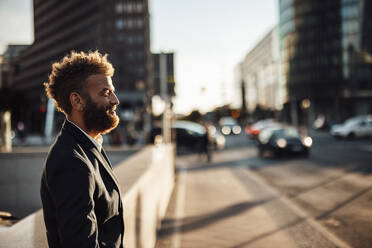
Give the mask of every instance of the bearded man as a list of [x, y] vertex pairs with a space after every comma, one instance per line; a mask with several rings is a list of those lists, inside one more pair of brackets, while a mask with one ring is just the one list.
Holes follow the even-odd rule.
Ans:
[[113, 67], [107, 60], [107, 55], [102, 55], [97, 52], [81, 53], [72, 52], [60, 61], [52, 65], [52, 71], [49, 77], [49, 82], [44, 84], [48, 97], [54, 100], [56, 108], [61, 112], [65, 114], [66, 118], [60, 133], [51, 147], [44, 165], [41, 181], [41, 197], [49, 247], [81, 248], [86, 247], [123, 247], [124, 226], [123, 209], [119, 185], [107, 156], [102, 147], [102, 134], [107, 133], [118, 125], [119, 119], [115, 112], [116, 107], [119, 103], [111, 78], [114, 71]]

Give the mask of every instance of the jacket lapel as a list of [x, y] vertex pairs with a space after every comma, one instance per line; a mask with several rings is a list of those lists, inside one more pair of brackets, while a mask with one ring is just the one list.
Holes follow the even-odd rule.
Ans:
[[120, 193], [119, 181], [118, 183], [118, 181], [114, 174], [111, 166], [104, 156], [100, 153], [96, 147], [92, 147], [90, 150], [98, 160], [107, 172], [111, 177], [115, 183]]
[[101, 152], [101, 153], [112, 170], [112, 166], [108, 157], [104, 149], [102, 147]]
[[[107, 154], [103, 155], [99, 152], [97, 148], [87, 136], [83, 133], [79, 129], [69, 122], [69, 121], [65, 120], [65, 123], [63, 124], [62, 131], [68, 131], [71, 135], [75, 137], [79, 143], [80, 143], [96, 157], [96, 158], [111, 177], [119, 192], [120, 194], [120, 188], [119, 183], [113, 172], [112, 168], [106, 155]], [[103, 147], [102, 150], [103, 152]]]

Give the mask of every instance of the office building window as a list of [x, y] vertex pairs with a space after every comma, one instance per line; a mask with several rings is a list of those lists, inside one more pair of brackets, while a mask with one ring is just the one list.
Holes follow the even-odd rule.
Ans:
[[132, 60], [134, 57], [134, 53], [130, 51], [128, 52], [127, 52], [126, 56], [128, 60]]
[[144, 42], [144, 37], [142, 35], [138, 35], [137, 38], [137, 43], [139, 44], [143, 44]]
[[105, 24], [106, 28], [110, 28], [108, 29], [112, 28], [112, 21], [111, 20], [107, 20], [106, 22], [105, 20]]
[[121, 14], [124, 12], [124, 4], [122, 3], [117, 3], [115, 7], [116, 13]]
[[348, 18], [346, 19], [355, 18], [359, 17], [359, 6], [357, 5], [349, 5], [351, 6], [346, 6], [342, 8], [342, 14], [343, 18]]
[[130, 28], [128, 29], [133, 28], [134, 24], [134, 20], [133, 19], [129, 19], [128, 17], [127, 22], [127, 27]]
[[356, 3], [359, 1], [357, 0], [342, 0], [342, 4]]
[[293, 4], [293, 0], [281, 0], [283, 1], [279, 1], [280, 9], [284, 9], [288, 6], [292, 5]]
[[123, 29], [124, 27], [124, 21], [122, 19], [118, 19], [117, 21], [116, 19], [116, 25], [117, 29]]
[[105, 6], [104, 4], [104, 10], [107, 12], [111, 12], [112, 10], [111, 6], [112, 7], [110, 4], [106, 4]]
[[138, 28], [142, 28], [144, 24], [144, 20], [139, 18], [138, 20], [137, 18], [137, 26]]
[[138, 51], [137, 54], [137, 58], [139, 59], [143, 59], [144, 57], [144, 52], [142, 51]]
[[353, 21], [348, 21], [344, 23], [343, 22], [342, 29], [342, 30], [344, 34], [349, 33], [355, 33], [359, 31], [359, 21], [357, 20], [351, 20]]
[[137, 75], [142, 76], [145, 74], [145, 70], [143, 66], [139, 66], [138, 68], [137, 66]]
[[129, 34], [126, 38], [127, 44], [133, 44], [134, 42], [134, 37], [130, 35]]
[[143, 4], [141, 3], [137, 3], [136, 8], [137, 12], [142, 12], [143, 10]]
[[125, 35], [122, 33], [118, 33], [116, 37], [116, 40], [120, 42], [126, 41], [125, 40]]
[[130, 13], [132, 13], [134, 9], [134, 3], [129, 2], [125, 4], [124, 7], [125, 12]]

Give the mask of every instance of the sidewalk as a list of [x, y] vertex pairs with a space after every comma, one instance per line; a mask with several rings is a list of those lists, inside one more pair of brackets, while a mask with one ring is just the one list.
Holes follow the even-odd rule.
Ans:
[[[240, 151], [229, 151], [231, 157], [236, 157], [235, 162], [228, 161], [209, 164], [197, 164], [198, 158], [184, 158], [178, 159], [177, 164], [179, 170], [176, 187], [169, 205], [166, 217], [158, 234], [157, 248], [191, 248], [205, 247], [210, 248], [223, 247], [285, 248], [300, 247], [348, 247], [321, 227], [314, 223], [303, 213], [294, 206], [289, 208], [282, 196], [278, 195], [258, 183], [248, 168], [250, 162], [253, 165], [260, 162], [255, 160], [239, 160]], [[194, 164], [189, 161], [194, 159]], [[342, 244], [337, 246], [333, 243]]]

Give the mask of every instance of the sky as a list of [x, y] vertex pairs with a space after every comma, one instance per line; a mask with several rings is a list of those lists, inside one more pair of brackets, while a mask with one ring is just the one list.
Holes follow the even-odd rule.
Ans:
[[[234, 69], [243, 58], [278, 21], [278, 13], [277, 0], [150, 0], [151, 48], [153, 52], [175, 52], [175, 67], [176, 95], [174, 102], [174, 109], [176, 113], [187, 113], [195, 109], [205, 112], [222, 105], [232, 103], [237, 97], [233, 92], [234, 76]], [[33, 29], [32, 0], [0, 0], [0, 54], [4, 51], [5, 45], [9, 43], [18, 44], [33, 42]]]

